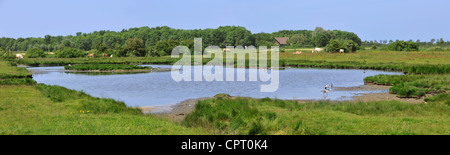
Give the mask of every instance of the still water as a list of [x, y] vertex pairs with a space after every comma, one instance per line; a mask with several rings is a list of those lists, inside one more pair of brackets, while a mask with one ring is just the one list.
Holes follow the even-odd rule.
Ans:
[[[113, 74], [107, 75], [89, 74], [65, 72], [63, 67], [29, 67], [28, 69], [33, 71], [33, 79], [39, 83], [62, 86], [71, 89], [82, 91], [95, 97], [110, 98], [124, 102], [129, 106], [153, 106], [172, 105], [188, 99], [194, 99], [204, 97], [210, 97], [220, 93], [225, 93], [235, 96], [262, 98], [266, 97], [282, 99], [300, 99], [317, 100], [321, 99], [334, 100], [350, 100], [352, 96], [363, 93], [370, 93], [387, 92], [387, 90], [365, 91], [332, 91], [327, 94], [321, 92], [324, 88], [326, 84], [333, 83], [333, 87], [350, 87], [359, 86], [364, 84], [363, 79], [368, 76], [372, 76], [380, 74], [401, 74], [403, 73], [371, 70], [337, 69], [321, 69], [299, 68], [288, 68], [279, 72], [280, 83], [277, 92], [265, 93], [260, 92], [260, 84], [268, 84], [271, 82], [251, 81], [248, 80], [248, 74], [250, 70], [258, 70], [256, 69], [234, 69], [235, 74], [239, 70], [245, 70], [246, 76], [246, 81], [214, 81], [210, 82], [202, 81], [187, 81], [175, 82], [171, 76], [171, 72], [156, 72], [132, 74]], [[142, 65], [158, 68], [171, 68], [171, 65]]]

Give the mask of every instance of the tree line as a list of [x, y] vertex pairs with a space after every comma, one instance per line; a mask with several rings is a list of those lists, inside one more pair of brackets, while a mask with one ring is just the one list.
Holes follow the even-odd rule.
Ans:
[[[244, 27], [236, 26], [222, 26], [216, 29], [199, 29], [189, 30], [175, 29], [165, 26], [152, 28], [146, 27], [124, 29], [121, 31], [95, 31], [91, 33], [86, 33], [78, 32], [74, 35], [60, 36], [55, 36], [47, 35], [42, 38], [36, 38], [32, 37], [26, 38], [0, 38], [0, 48], [9, 51], [32, 51], [42, 53], [38, 49], [47, 52], [54, 52], [59, 57], [79, 57], [83, 51], [91, 51], [97, 54], [106, 53], [124, 57], [127, 56], [131, 57], [135, 56], [139, 57], [146, 56], [161, 56], [170, 54], [173, 47], [180, 45], [188, 46], [193, 51], [194, 38], [202, 38], [203, 42], [203, 47], [212, 46], [219, 46], [223, 48], [226, 46], [271, 46], [276, 45], [274, 37], [289, 37], [288, 45], [294, 47], [323, 47], [327, 45], [330, 40], [338, 40], [343, 42], [350, 39], [355, 45], [361, 45], [361, 40], [355, 33], [337, 30], [328, 30], [318, 27], [314, 30], [283, 30], [271, 33], [259, 33], [253, 34]], [[36, 54], [36, 56], [41, 56], [41, 54]]]

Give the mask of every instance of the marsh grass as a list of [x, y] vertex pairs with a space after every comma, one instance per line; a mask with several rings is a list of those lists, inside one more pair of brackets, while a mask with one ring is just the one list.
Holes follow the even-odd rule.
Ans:
[[0, 61], [0, 79], [13, 78], [26, 78], [31, 77], [32, 74], [28, 72], [26, 68], [20, 67], [16, 67], [17, 64], [12, 62], [4, 61]]
[[174, 134], [207, 134], [208, 132], [202, 129], [194, 128], [187, 128], [166, 120], [162, 120], [149, 115], [143, 115], [139, 109], [128, 107], [122, 102], [116, 101], [112, 99], [98, 98], [88, 95], [83, 92], [72, 90], [57, 86], [52, 86], [41, 84], [37, 84], [33, 79], [29, 78], [29, 74], [25, 68], [19, 69], [4, 61], [0, 61], [0, 76], [3, 76], [0, 80], [0, 135], [17, 135], [42, 134], [47, 135], [62, 134], [66, 135], [81, 134], [91, 134], [89, 135], [106, 134]]
[[421, 75], [413, 74], [409, 74], [405, 75], [379, 75], [367, 77], [363, 81], [383, 85], [392, 85], [389, 92], [397, 94], [400, 97], [421, 97], [427, 94], [435, 94], [444, 93], [450, 90], [450, 74], [425, 74]]
[[396, 101], [362, 102], [355, 103], [349, 102], [330, 102], [324, 101], [301, 103], [294, 101], [281, 100], [265, 98], [261, 99], [239, 98], [234, 99], [228, 98], [218, 98], [199, 101], [194, 112], [186, 117], [183, 124], [189, 127], [202, 127], [213, 131], [218, 134], [294, 134], [319, 135], [325, 134], [329, 135], [340, 134], [387, 134], [391, 135], [400, 134], [449, 134], [450, 124], [449, 114], [450, 107], [442, 102], [432, 101], [428, 104], [416, 104], [404, 103]]
[[104, 71], [117, 70], [136, 70], [151, 69], [151, 67], [146, 67], [134, 65], [122, 64], [76, 64], [78, 65], [64, 66], [65, 69], [70, 70], [77, 70], [81, 71], [96, 70]]
[[186, 128], [172, 122], [160, 119], [147, 115], [142, 115], [141, 111], [137, 109], [128, 107], [122, 102], [115, 101], [111, 99], [95, 98], [84, 93], [57, 86], [50, 86], [40, 84], [36, 85], [0, 85], [0, 122], [0, 134], [5, 135], [52, 134], [57, 134], [71, 135], [75, 134], [104, 135], [115, 135], [119, 134], [123, 135], [134, 134], [206, 134], [206, 130], [195, 128]]

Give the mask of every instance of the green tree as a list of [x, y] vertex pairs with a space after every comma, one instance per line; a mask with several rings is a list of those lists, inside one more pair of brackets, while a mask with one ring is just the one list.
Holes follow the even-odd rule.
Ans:
[[104, 43], [100, 42], [95, 45], [95, 49], [99, 52], [102, 53], [106, 52], [108, 48]]
[[[158, 41], [149, 51], [151, 56], [161, 56], [170, 55], [172, 53], [172, 49], [181, 44], [178, 41], [174, 40], [166, 40], [164, 41]], [[188, 46], [192, 46], [193, 49], [194, 44], [193, 40], [190, 44], [192, 43], [192, 45], [188, 45]]]
[[29, 49], [26, 54], [26, 57], [31, 58], [42, 58], [46, 56], [46, 53], [40, 48], [31, 48], [33, 49]]
[[358, 48], [358, 44], [351, 40], [344, 40], [343, 45], [344, 48], [346, 52], [356, 52], [356, 51]]
[[444, 38], [440, 38], [438, 42], [438, 45], [441, 45], [445, 43], [443, 39]]
[[325, 47], [325, 51], [328, 52], [339, 52], [341, 48], [342, 49], [343, 49], [343, 45], [341, 44], [339, 40], [335, 39], [331, 39], [333, 40], [330, 40], [328, 44]]
[[66, 39], [67, 40], [63, 40], [62, 42], [62, 46], [65, 47], [71, 47], [71, 41]]
[[397, 51], [418, 51], [419, 47], [417, 43], [415, 42], [410, 41], [404, 42], [406, 41], [399, 41], [401, 40], [397, 41], [388, 45], [388, 49], [390, 50]]
[[55, 51], [55, 56], [59, 58], [71, 58], [84, 57], [86, 56], [85, 52], [79, 49], [67, 47], [63, 47], [59, 49], [60, 50]]
[[124, 50], [127, 54], [127, 56], [134, 56], [141, 57], [146, 55], [145, 51], [144, 44], [143, 40], [138, 38], [131, 38], [127, 40], [124, 46]]
[[51, 38], [53, 38], [49, 35], [45, 35], [44, 39], [46, 44], [50, 44], [51, 42]]
[[297, 34], [293, 35], [288, 41], [287, 40], [288, 44], [293, 45], [299, 45], [304, 46], [306, 45], [308, 41], [306, 36], [303, 34]]
[[326, 46], [329, 41], [333, 38], [331, 38], [331, 34], [327, 31], [325, 30], [321, 27], [316, 27], [314, 31], [312, 33], [312, 41], [314, 45], [314, 46], [318, 47], [322, 47]]

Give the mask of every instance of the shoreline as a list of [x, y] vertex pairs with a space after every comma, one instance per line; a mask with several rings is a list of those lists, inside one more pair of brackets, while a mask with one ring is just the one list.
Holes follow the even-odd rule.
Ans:
[[[181, 122], [184, 118], [195, 110], [195, 106], [199, 101], [207, 99], [214, 98], [215, 97], [205, 97], [207, 98], [189, 99], [183, 101], [173, 105], [159, 106], [148, 106], [136, 107], [142, 110], [145, 115], [151, 115], [155, 116], [159, 118], [168, 119], [177, 122]], [[363, 93], [360, 95], [356, 95], [352, 96], [350, 102], [359, 102], [382, 101], [387, 101], [394, 100], [398, 101], [411, 103], [416, 104], [424, 103], [424, 98], [430, 95], [424, 97], [418, 98], [402, 98], [398, 97], [394, 94], [388, 93]], [[334, 87], [335, 91], [352, 91], [365, 90], [363, 91], [372, 90], [389, 90], [390, 86], [382, 85], [378, 85], [370, 83], [365, 83], [364, 85], [352, 87]], [[323, 100], [299, 100], [295, 100], [301, 103], [319, 101]], [[337, 103], [342, 101], [336, 101], [330, 100]], [[234, 95], [232, 98], [236, 98]]]
[[64, 69], [65, 72], [73, 72], [90, 73], [106, 73], [121, 72], [125, 73], [130, 72], [128, 73], [141, 72], [156, 72], [169, 71], [173, 70], [170, 68], [154, 68], [150, 69], [141, 69], [123, 70], [72, 70]]

